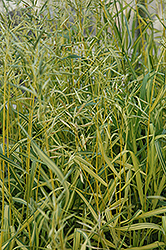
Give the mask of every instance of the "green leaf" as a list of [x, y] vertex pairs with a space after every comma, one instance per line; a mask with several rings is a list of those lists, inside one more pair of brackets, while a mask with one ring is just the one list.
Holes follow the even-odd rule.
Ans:
[[96, 213], [90, 204], [82, 194], [77, 190], [76, 191], [85, 203], [86, 205], [89, 209], [91, 213], [96, 221], [97, 223], [98, 221], [98, 217]]
[[78, 156], [74, 156], [73, 160], [79, 165], [80, 165], [82, 169], [83, 169], [87, 172], [97, 180], [106, 187], [108, 186], [106, 182], [97, 174], [90, 168], [95, 168], [85, 160]]
[[101, 152], [102, 155], [105, 161], [108, 165], [109, 167], [115, 175], [119, 178], [120, 178], [118, 173], [114, 167], [110, 160], [107, 156], [104, 150], [104, 147], [103, 146], [101, 137], [99, 132], [97, 129], [97, 133], [99, 140], [99, 145]]
[[162, 167], [164, 173], [166, 176], [166, 166], [163, 154], [161, 148], [161, 147], [158, 140], [156, 140], [155, 143], [155, 145], [158, 157]]
[[137, 219], [142, 219], [154, 216], [159, 215], [163, 213], [166, 213], [166, 207], [162, 207], [154, 210], [152, 210], [148, 212], [143, 213], [136, 218]]
[[69, 199], [69, 192], [67, 183], [63, 174], [59, 168], [39, 147], [32, 141], [31, 142], [31, 143], [37, 155], [39, 155], [40, 158], [43, 162], [51, 171], [57, 175], [58, 179], [63, 186], [65, 190], [65, 196], [66, 196], [64, 208], [65, 209], [68, 203]]
[[166, 91], [166, 85], [163, 85], [160, 90], [156, 98], [155, 97], [155, 101], [153, 103], [152, 107], [150, 108], [150, 112], [152, 112], [158, 103], [162, 98]]
[[137, 189], [139, 194], [139, 196], [141, 203], [143, 209], [144, 205], [144, 201], [143, 196], [144, 198], [143, 193], [143, 186], [141, 178], [140, 171], [139, 163], [137, 158], [134, 154], [134, 153], [130, 151], [130, 152], [133, 162], [134, 167], [136, 174]]
[[117, 230], [124, 231], [133, 231], [145, 229], [152, 229], [160, 231], [164, 234], [165, 234], [165, 233], [162, 227], [156, 224], [152, 223], [148, 223], [144, 222], [146, 223], [141, 223], [130, 225], [129, 225], [122, 227], [116, 228]]

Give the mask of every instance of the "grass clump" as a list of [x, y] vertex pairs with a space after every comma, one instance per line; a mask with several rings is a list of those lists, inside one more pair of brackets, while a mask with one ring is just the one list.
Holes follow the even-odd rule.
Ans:
[[[165, 139], [166, 129], [166, 84], [165, 80], [166, 64], [166, 49], [164, 14], [160, 16], [156, 13], [161, 26], [159, 31], [154, 24], [154, 15], [150, 14], [146, 3], [140, 2], [132, 5], [119, 1], [66, 1], [62, 3], [58, 1], [48, 2], [41, 6], [17, 7], [16, 11], [10, 12], [6, 5], [6, 13], [1, 13], [0, 32], [0, 145], [1, 219], [0, 248], [5, 249], [111, 249], [164, 249], [166, 241], [166, 191], [165, 187], [166, 173], [166, 143]], [[157, 4], [162, 8], [162, 2]]]

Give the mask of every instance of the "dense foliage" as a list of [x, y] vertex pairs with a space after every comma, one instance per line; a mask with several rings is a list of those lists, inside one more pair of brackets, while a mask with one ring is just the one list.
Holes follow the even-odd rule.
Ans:
[[[162, 16], [150, 14], [146, 4], [142, 1], [131, 4], [120, 1], [82, 0], [83, 1], [47, 1], [39, 8], [33, 6], [19, 7], [11, 13], [6, 5], [6, 13], [1, 13], [0, 30], [0, 188], [0, 216], [1, 222], [0, 249], [55, 249], [59, 250], [72, 249], [118, 249], [138, 250], [151, 249], [165, 249], [166, 239], [166, 85], [166, 45], [165, 30], [166, 26], [162, 2], [157, 4], [161, 9]], [[160, 31], [154, 25], [156, 18], [160, 24]]]

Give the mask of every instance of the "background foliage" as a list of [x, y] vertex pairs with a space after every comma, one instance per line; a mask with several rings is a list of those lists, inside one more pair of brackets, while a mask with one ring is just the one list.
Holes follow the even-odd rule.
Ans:
[[[130, 250], [157, 249], [165, 249], [166, 239], [166, 113], [166, 48], [164, 11], [162, 1], [157, 3], [163, 16], [151, 14], [148, 10], [149, 3], [142, 1], [128, 4], [124, 1], [71, 1], [46, 1], [43, 6], [36, 8], [34, 4], [21, 8], [17, 5], [17, 11], [9, 12], [6, 5], [6, 13], [1, 13], [0, 32], [0, 186], [1, 221], [0, 249], [74, 249], [126, 249]], [[156, 17], [161, 26], [159, 31], [154, 24]]]

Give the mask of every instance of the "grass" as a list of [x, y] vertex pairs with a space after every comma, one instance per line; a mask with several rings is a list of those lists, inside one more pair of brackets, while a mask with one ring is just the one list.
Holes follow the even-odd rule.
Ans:
[[[146, 4], [136, 3], [132, 6], [122, 1], [66, 1], [48, 2], [35, 10], [34, 5], [25, 8], [17, 25], [7, 13], [1, 14], [0, 31], [0, 158], [1, 218], [0, 249], [55, 249], [59, 250], [72, 249], [111, 249], [124, 250], [165, 249], [166, 241], [166, 102], [166, 47], [164, 9], [162, 16], [158, 17], [161, 27], [160, 31], [154, 27], [154, 16], [148, 12]], [[48, 6], [52, 6], [53, 16]], [[157, 5], [162, 8], [162, 1]]]

